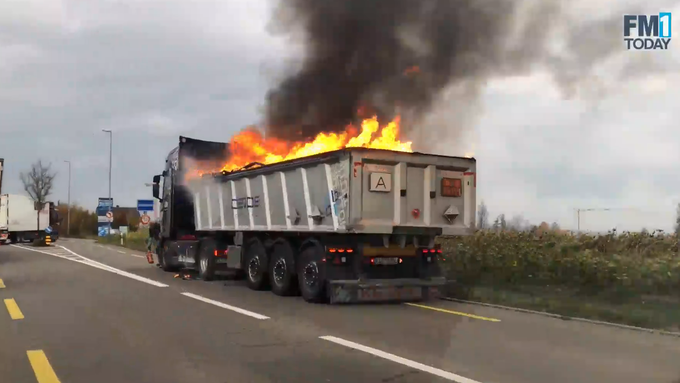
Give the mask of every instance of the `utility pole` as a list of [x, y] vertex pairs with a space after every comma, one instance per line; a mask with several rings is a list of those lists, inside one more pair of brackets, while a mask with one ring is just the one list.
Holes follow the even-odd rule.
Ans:
[[[113, 208], [113, 204], [111, 191], [112, 169], [112, 131], [107, 129], [102, 129], [102, 131], [109, 134], [110, 149], [109, 152], [109, 178], [108, 183], [109, 181], [108, 190], [108, 196], [110, 204], [109, 212], [112, 212]], [[109, 224], [109, 235], [111, 228], [111, 224]]]
[[63, 161], [68, 164], [68, 200], [67, 205], [68, 203], [67, 214], [67, 236], [70, 236], [70, 223], [71, 197], [71, 161], [67, 160]]
[[0, 158], [0, 195], [2, 192], [2, 181], [3, 175], [4, 159], [2, 158]]
[[590, 208], [588, 209], [576, 209], [577, 213], [577, 232], [581, 233], [580, 232], [580, 218], [581, 212], [596, 211], [610, 211], [614, 209], [606, 208]]

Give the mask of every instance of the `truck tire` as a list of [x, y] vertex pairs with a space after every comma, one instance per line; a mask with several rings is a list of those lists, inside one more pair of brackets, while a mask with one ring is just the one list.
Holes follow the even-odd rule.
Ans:
[[214, 253], [216, 246], [214, 241], [210, 240], [201, 241], [200, 246], [198, 258], [198, 276], [200, 280], [207, 281], [211, 281], [215, 278], [216, 260]]
[[294, 254], [293, 250], [288, 241], [281, 239], [274, 243], [272, 249], [272, 255], [269, 264], [269, 275], [271, 288], [273, 293], [280, 296], [290, 296], [297, 295], [299, 291], [296, 274]]
[[266, 271], [267, 267], [267, 256], [266, 249], [258, 239], [253, 239], [248, 242], [246, 249], [243, 266], [248, 287], [253, 290], [265, 290], [268, 286], [268, 279]]
[[298, 262], [298, 269], [299, 289], [304, 300], [311, 303], [325, 303], [328, 299], [325, 272], [322, 260], [324, 253], [320, 246], [316, 245], [312, 245], [305, 248], [300, 255]]
[[171, 261], [170, 261], [172, 253], [175, 250], [172, 250], [172, 246], [167, 246], [169, 247], [164, 248], [159, 258], [161, 265], [162, 270], [168, 272], [174, 272], [178, 270], [180, 268], [176, 265], [173, 265]]

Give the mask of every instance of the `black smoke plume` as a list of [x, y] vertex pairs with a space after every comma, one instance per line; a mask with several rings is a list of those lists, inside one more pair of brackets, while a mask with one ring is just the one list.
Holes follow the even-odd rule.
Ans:
[[[632, 55], [623, 48], [621, 29], [621, 14], [640, 12], [641, 5], [621, 4], [625, 9], [610, 12], [608, 18], [590, 20], [587, 12], [565, 12], [573, 1], [565, 0], [279, 0], [272, 19], [272, 26], [282, 33], [303, 40], [305, 52], [300, 68], [285, 79], [267, 95], [266, 115], [267, 135], [288, 139], [310, 138], [318, 132], [340, 130], [347, 124], [372, 113], [388, 119], [398, 113], [410, 121], [417, 121], [426, 116], [436, 102], [441, 103], [443, 91], [459, 84], [461, 102], [450, 107], [457, 114], [463, 114], [474, 105], [485, 82], [494, 77], [519, 76], [542, 70], [549, 75], [566, 97], [575, 97], [584, 92], [595, 93], [599, 98], [606, 89], [591, 89], [601, 83], [597, 73], [599, 65], [613, 57], [626, 55], [624, 68], [643, 66], [645, 75], [659, 71], [646, 64], [644, 55]], [[666, 0], [654, 5], [668, 10], [677, 4], [678, 0]], [[624, 81], [625, 70], [618, 77]]]
[[392, 117], [396, 111], [418, 115], [425, 112], [442, 90], [452, 82], [473, 78], [485, 71], [492, 61], [495, 65], [513, 21], [517, 1], [466, 0], [282, 0], [275, 11], [273, 23], [281, 32], [291, 35], [301, 31], [306, 50], [302, 67], [269, 92], [267, 99], [267, 122], [269, 135], [289, 139], [308, 138], [321, 131], [338, 130], [361, 117], [360, 110], [377, 113], [381, 117]]

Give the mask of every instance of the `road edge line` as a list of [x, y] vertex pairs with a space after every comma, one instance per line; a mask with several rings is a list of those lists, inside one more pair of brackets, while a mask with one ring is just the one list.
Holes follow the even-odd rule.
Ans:
[[187, 292], [182, 292], [181, 295], [206, 303], [244, 315], [260, 320], [264, 320], [271, 319], [270, 317], [247, 310], [237, 307], [218, 301], [214, 300], [195, 294]]
[[563, 315], [520, 308], [509, 306], [479, 302], [447, 297], [440, 297], [441, 300], [450, 301], [467, 304], [477, 305], [482, 306], [510, 311], [539, 315], [567, 321], [573, 321], [600, 325], [625, 329], [643, 332], [652, 333], [669, 336], [680, 337], [680, 332], [676, 332], [646, 328], [609, 322], [601, 321], [578, 317], [574, 317]]
[[458, 383], [482, 383], [459, 375], [411, 360], [383, 351], [340, 338], [332, 336], [320, 336], [319, 338], [330, 342], [363, 352], [421, 371]]

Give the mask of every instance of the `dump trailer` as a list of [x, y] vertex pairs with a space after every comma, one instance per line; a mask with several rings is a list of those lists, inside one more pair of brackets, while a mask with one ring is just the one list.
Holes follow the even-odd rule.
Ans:
[[[221, 271], [235, 271], [244, 276], [249, 287], [258, 290], [269, 288], [277, 295], [301, 295], [310, 302], [340, 303], [399, 300], [422, 300], [436, 297], [446, 282], [440, 270], [441, 251], [435, 243], [435, 237], [442, 235], [471, 235], [475, 226], [476, 159], [362, 148], [349, 148], [269, 165], [254, 164], [242, 170], [205, 175], [197, 179], [185, 180], [181, 153], [183, 144], [196, 148], [196, 141], [180, 136], [180, 146], [169, 155], [166, 171], [154, 178], [154, 196], [162, 200], [162, 223], [182, 220], [183, 228], [163, 227], [163, 231], [174, 236], [163, 236], [157, 253], [163, 269], [194, 268], [202, 279], [210, 280]], [[162, 197], [160, 193], [161, 177], [164, 181]], [[176, 204], [179, 193], [182, 206]], [[175, 217], [166, 217], [174, 209]], [[192, 216], [178, 216], [178, 211]]]

